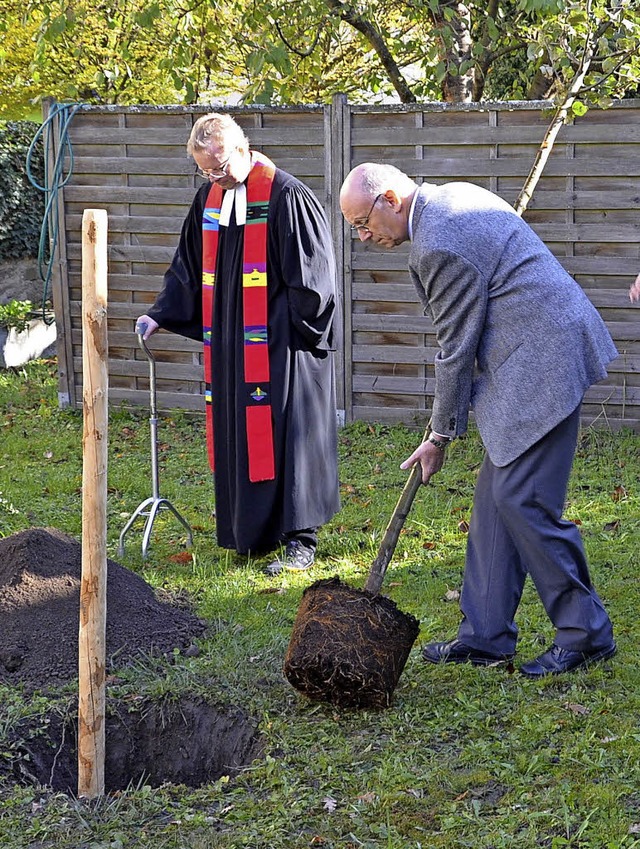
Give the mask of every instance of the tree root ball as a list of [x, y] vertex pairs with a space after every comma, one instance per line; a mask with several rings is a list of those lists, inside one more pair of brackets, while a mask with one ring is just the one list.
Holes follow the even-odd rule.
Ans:
[[399, 610], [394, 602], [384, 596], [351, 588], [334, 577], [317, 581], [305, 590], [298, 611], [284, 662], [284, 674], [291, 685], [312, 700], [323, 701], [342, 707], [387, 707], [419, 631], [419, 624], [416, 618]]

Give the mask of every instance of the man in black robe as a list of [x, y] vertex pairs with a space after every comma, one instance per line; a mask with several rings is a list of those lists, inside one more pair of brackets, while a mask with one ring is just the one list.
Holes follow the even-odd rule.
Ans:
[[[339, 510], [335, 392], [333, 362], [333, 324], [335, 309], [335, 267], [330, 231], [321, 205], [306, 186], [252, 150], [240, 126], [228, 115], [212, 113], [195, 122], [187, 148], [207, 182], [199, 189], [183, 225], [180, 242], [153, 307], [137, 319], [136, 328], [146, 339], [159, 328], [201, 341], [204, 327], [211, 328], [210, 346], [205, 346], [205, 358], [210, 356], [212, 429], [217, 537], [219, 546], [257, 555], [286, 544], [285, 555], [266, 566], [267, 574], [277, 575], [283, 568], [306, 569], [314, 562], [318, 529]], [[261, 451], [247, 444], [247, 387], [244, 366], [247, 331], [243, 310], [243, 255], [246, 227], [248, 178], [251, 171], [264, 161], [271, 167], [272, 179], [266, 219], [266, 331], [269, 367], [273, 473], [271, 479], [250, 481], [249, 452]], [[209, 193], [214, 182], [223, 190], [219, 218], [212, 315], [203, 315], [203, 215], [211, 217]]]

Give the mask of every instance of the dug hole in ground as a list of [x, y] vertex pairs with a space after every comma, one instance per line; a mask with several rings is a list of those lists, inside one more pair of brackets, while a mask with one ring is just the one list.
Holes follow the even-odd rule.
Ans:
[[[59, 695], [60, 688], [78, 678], [78, 633], [82, 544], [54, 528], [31, 528], [0, 540], [0, 682], [21, 688], [27, 697], [31, 691]], [[238, 772], [262, 753], [258, 723], [237, 706], [217, 706], [192, 693], [177, 699], [114, 699], [107, 694], [105, 785], [107, 793], [143, 782], [155, 787], [167, 782], [195, 787]], [[206, 623], [194, 615], [188, 607], [160, 597], [141, 577], [114, 561], [107, 560], [107, 682], [117, 683], [117, 671], [133, 664], [143, 664], [152, 658], [167, 657], [179, 664], [181, 657], [198, 651], [194, 641], [205, 634]], [[21, 784], [38, 784], [74, 794], [77, 789], [77, 697], [70, 697], [66, 716], [59, 709], [22, 723], [11, 730], [8, 743], [14, 757], [0, 761], [0, 772]]]

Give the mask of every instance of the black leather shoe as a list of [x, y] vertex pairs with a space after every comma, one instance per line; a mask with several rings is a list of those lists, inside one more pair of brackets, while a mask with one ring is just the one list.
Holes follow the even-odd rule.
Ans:
[[470, 647], [457, 639], [446, 642], [441, 642], [428, 644], [422, 651], [422, 658], [431, 663], [463, 663], [468, 662], [477, 666], [487, 666], [499, 664], [509, 661], [514, 655], [494, 654]]
[[614, 641], [608, 646], [604, 648], [590, 651], [577, 651], [564, 649], [554, 644], [551, 648], [533, 660], [525, 662], [520, 668], [520, 672], [526, 677], [535, 679], [550, 675], [555, 675], [587, 667], [591, 664], [612, 657], [616, 652], [617, 648]]

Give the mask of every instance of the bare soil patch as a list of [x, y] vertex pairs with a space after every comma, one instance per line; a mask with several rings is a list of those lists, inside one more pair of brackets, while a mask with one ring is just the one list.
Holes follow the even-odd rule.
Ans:
[[[81, 575], [81, 543], [55, 529], [32, 528], [0, 540], [0, 681], [20, 683], [31, 689], [48, 689], [77, 677], [80, 579]], [[107, 625], [106, 632], [107, 670], [109, 674], [144, 655], [171, 655], [175, 649], [186, 651], [205, 630], [207, 624], [188, 610], [163, 601], [142, 578], [114, 561], [107, 560]]]
[[[135, 696], [120, 700], [107, 697], [105, 789], [112, 792], [142, 781], [155, 787], [168, 782], [194, 787], [237, 772], [262, 752], [257, 722], [236, 706], [218, 706], [193, 693], [153, 700]], [[80, 543], [56, 529], [34, 528], [0, 540], [0, 680], [47, 693], [77, 677], [79, 608], [82, 551]], [[107, 673], [112, 674], [142, 657], [197, 651], [193, 641], [204, 633], [207, 624], [185, 608], [162, 600], [142, 578], [110, 559], [107, 564]], [[0, 773], [20, 783], [36, 783], [69, 793], [77, 792], [77, 705], [70, 699], [66, 716], [59, 705], [53, 713], [25, 721], [12, 729], [5, 746], [10, 755], [0, 761]]]

